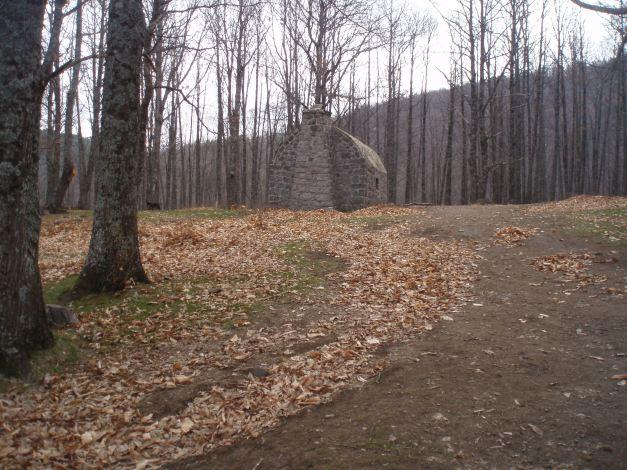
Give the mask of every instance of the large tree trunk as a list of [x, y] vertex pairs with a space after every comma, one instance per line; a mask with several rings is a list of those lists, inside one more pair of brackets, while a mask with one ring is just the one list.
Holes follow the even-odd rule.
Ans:
[[41, 106], [44, 88], [40, 66], [41, 52], [41, 36], [46, 1], [41, 0], [17, 1], [0, 0], [0, 9], [2, 16], [0, 23], [0, 373], [12, 375], [25, 375], [28, 371], [28, 355], [30, 351], [50, 346], [54, 341], [47, 323], [40, 276], [37, 262], [40, 221], [37, 186], [39, 130]]
[[110, 3], [103, 95], [102, 123], [100, 141], [100, 156], [97, 163], [94, 220], [89, 250], [86, 260], [75, 289], [76, 294], [103, 291], [113, 291], [123, 289], [130, 280], [144, 282], [148, 280], [141, 263], [137, 229], [137, 175], [140, 162], [140, 146], [138, 140], [141, 136], [140, 121], [140, 93], [143, 39], [146, 32], [141, 0], [118, 0]]

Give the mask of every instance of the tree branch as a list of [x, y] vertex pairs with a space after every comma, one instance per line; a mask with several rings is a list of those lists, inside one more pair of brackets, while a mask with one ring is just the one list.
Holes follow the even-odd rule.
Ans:
[[43, 78], [44, 82], [47, 83], [53, 79], [67, 70], [78, 64], [88, 60], [100, 57], [100, 54], [93, 54], [86, 56], [82, 57], [75, 60], [70, 60], [61, 65], [54, 70], [50, 71], [50, 73]]
[[623, 7], [610, 7], [602, 5], [594, 4], [590, 4], [581, 0], [572, 0], [570, 1], [582, 8], [598, 12], [603, 13], [618, 15], [627, 15], [627, 7], [621, 6]]

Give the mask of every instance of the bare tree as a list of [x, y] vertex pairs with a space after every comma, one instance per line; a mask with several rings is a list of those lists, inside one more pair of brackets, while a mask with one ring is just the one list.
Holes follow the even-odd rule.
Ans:
[[313, 102], [326, 107], [338, 94], [340, 83], [352, 64], [368, 47], [370, 38], [374, 30], [374, 23], [371, 17], [371, 3], [359, 0], [296, 0], [289, 3], [291, 22], [286, 25], [285, 30], [294, 44], [303, 52], [307, 66], [312, 77], [311, 88]]
[[92, 234], [88, 255], [74, 290], [76, 294], [101, 291], [113, 291], [123, 289], [129, 281], [144, 282], [149, 281], [141, 264], [137, 228], [137, 180], [140, 155], [140, 92], [142, 57], [146, 28], [141, 0], [119, 0], [110, 2], [105, 65], [100, 153], [96, 173], [96, 198]]
[[[63, 147], [63, 164], [61, 173], [55, 193], [54, 206], [50, 208], [53, 212], [61, 210], [67, 191], [72, 180], [76, 174], [76, 169], [74, 163], [74, 148], [73, 135], [74, 113], [78, 96], [78, 89], [81, 64], [78, 60], [81, 56], [81, 52], [83, 36], [83, 4], [82, 0], [76, 5], [75, 24], [74, 55], [73, 53], [74, 64], [72, 68], [70, 83], [67, 91], [65, 105], [66, 105]], [[81, 116], [77, 116], [79, 120]]]
[[90, 196], [93, 183], [93, 175], [95, 162], [98, 158], [99, 147], [100, 129], [102, 87], [104, 68], [104, 52], [106, 29], [106, 0], [98, 0], [97, 5], [97, 12], [94, 13], [95, 20], [94, 29], [98, 31], [91, 43], [91, 53], [93, 56], [91, 70], [92, 89], [91, 124], [91, 140], [87, 162], [81, 162], [81, 171], [79, 171], [79, 193], [78, 208], [83, 209], [90, 207]]

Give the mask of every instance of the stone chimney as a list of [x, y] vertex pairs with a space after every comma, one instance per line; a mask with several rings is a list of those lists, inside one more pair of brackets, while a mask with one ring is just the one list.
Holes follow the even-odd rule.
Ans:
[[302, 116], [302, 125], [331, 125], [331, 113], [324, 109], [323, 105], [319, 104], [313, 104], [310, 108], [303, 111]]

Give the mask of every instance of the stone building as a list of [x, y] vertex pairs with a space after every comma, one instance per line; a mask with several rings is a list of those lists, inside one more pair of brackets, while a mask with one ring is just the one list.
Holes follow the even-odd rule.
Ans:
[[315, 106], [303, 112], [301, 128], [287, 136], [276, 152], [269, 168], [269, 184], [268, 201], [270, 206], [302, 210], [329, 208], [345, 211], [353, 210], [387, 201], [387, 173], [381, 159], [375, 151], [356, 138], [333, 125], [329, 113], [320, 106]]

